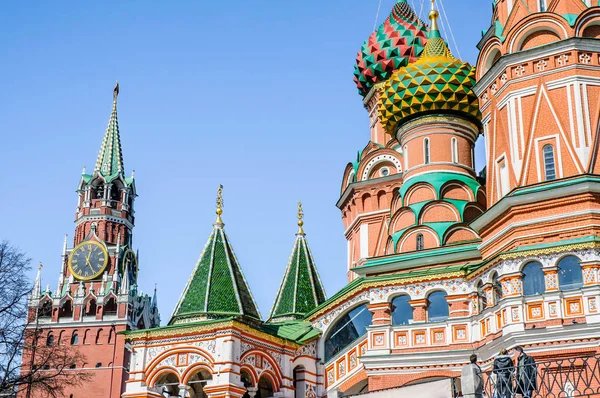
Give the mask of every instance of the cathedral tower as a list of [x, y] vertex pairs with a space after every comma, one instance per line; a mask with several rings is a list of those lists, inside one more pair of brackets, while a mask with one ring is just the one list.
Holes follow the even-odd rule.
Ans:
[[[498, 250], [511, 250], [520, 246], [583, 237], [598, 229], [597, 217], [589, 217], [570, 206], [575, 203], [587, 212], [594, 212], [598, 204], [590, 198], [589, 177], [600, 172], [600, 165], [597, 156], [599, 142], [600, 84], [597, 73], [600, 69], [600, 34], [598, 10], [590, 0], [532, 0], [522, 1], [500, 0], [495, 3], [491, 26], [479, 42], [478, 81], [475, 91], [480, 100], [487, 155], [487, 195], [490, 212], [473, 224], [484, 240], [481, 249], [485, 257]], [[525, 214], [536, 215], [523, 222]], [[507, 229], [506, 224], [511, 221], [512, 225]]]
[[150, 328], [161, 324], [155, 297], [139, 294], [137, 289], [138, 267], [138, 257], [133, 248], [134, 204], [136, 193], [134, 176], [126, 177], [124, 167], [117, 116], [117, 99], [119, 88], [118, 82], [114, 89], [112, 111], [93, 172], [89, 174], [83, 173], [77, 190], [78, 202], [75, 217], [75, 229], [73, 247], [69, 248], [65, 236], [60, 273], [56, 290], [41, 290], [41, 274], [38, 275], [29, 303], [28, 328], [40, 328], [44, 337], [41, 343], [71, 346], [82, 354], [86, 362], [71, 364], [74, 372], [91, 372], [91, 381], [73, 391], [64, 391], [68, 396], [119, 397], [128, 374], [129, 353], [125, 347], [123, 336], [118, 333], [126, 330]]
[[358, 152], [355, 160], [347, 165], [342, 180], [341, 196], [336, 206], [341, 209], [347, 242], [348, 279], [352, 281], [357, 275], [350, 270], [360, 264], [364, 259], [385, 254], [389, 219], [389, 213], [393, 192], [400, 187], [404, 168], [402, 149], [397, 140], [387, 133], [382, 126], [377, 109], [383, 83], [397, 70], [416, 60], [423, 50], [427, 39], [427, 26], [419, 19], [406, 0], [397, 0], [387, 19], [364, 43], [357, 57], [354, 72], [354, 80], [369, 116], [370, 124], [370, 140], [364, 148]]

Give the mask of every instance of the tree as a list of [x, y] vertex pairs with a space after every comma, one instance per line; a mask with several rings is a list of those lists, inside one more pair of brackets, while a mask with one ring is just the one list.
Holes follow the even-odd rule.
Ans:
[[75, 348], [48, 336], [48, 331], [38, 322], [37, 309], [33, 309], [28, 318], [28, 296], [32, 293], [31, 284], [27, 277], [27, 273], [30, 269], [30, 259], [21, 251], [3, 240], [0, 245], [0, 396], [47, 397], [64, 397], [63, 392], [66, 387], [80, 384], [89, 379], [91, 375], [80, 372], [73, 368], [75, 364], [84, 362], [83, 356]]

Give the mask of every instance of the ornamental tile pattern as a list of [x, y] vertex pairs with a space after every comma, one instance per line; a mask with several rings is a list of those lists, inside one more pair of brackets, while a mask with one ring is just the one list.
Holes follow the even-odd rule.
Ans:
[[189, 322], [190, 319], [196, 320], [221, 318], [230, 316], [243, 315], [257, 319], [261, 319], [258, 310], [227, 236], [221, 224], [216, 224], [210, 236], [199, 261], [179, 301], [169, 324], [177, 324]]
[[282, 318], [286, 319], [293, 318], [297, 319], [301, 318], [326, 300], [325, 291], [317, 271], [313, 257], [311, 253], [304, 233], [298, 233], [295, 242], [281, 285], [269, 318], [269, 322], [276, 322], [278, 318]]
[[375, 31], [363, 45], [358, 53], [354, 70], [354, 80], [361, 95], [365, 97], [375, 84], [386, 80], [397, 70], [415, 61], [422, 51], [427, 41], [427, 27], [416, 15], [406, 0], [398, 0], [391, 13], [384, 23]]
[[472, 66], [453, 57], [442, 38], [432, 37], [428, 42], [422, 56], [417, 62], [410, 64], [394, 73], [384, 84], [378, 107], [382, 125], [389, 134], [394, 134], [395, 127], [409, 118], [422, 114], [443, 110], [465, 114], [472, 119], [479, 121], [481, 117], [478, 98], [472, 90], [475, 85], [475, 70]]

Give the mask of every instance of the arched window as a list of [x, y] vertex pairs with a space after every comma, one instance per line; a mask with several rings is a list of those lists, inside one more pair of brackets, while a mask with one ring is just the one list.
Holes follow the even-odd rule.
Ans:
[[50, 318], [52, 313], [52, 302], [49, 300], [45, 301], [44, 301], [38, 310], [38, 317], [41, 318]]
[[256, 398], [262, 398], [273, 397], [274, 393], [274, 389], [271, 380], [267, 377], [263, 376], [259, 379], [258, 386], [258, 391], [255, 397]]
[[445, 321], [449, 316], [449, 306], [445, 296], [447, 296], [446, 292], [439, 291], [431, 293], [428, 297], [428, 318], [429, 322], [438, 322]]
[[117, 306], [114, 297], [111, 297], [107, 302], [104, 307], [103, 315], [116, 315], [117, 313]]
[[404, 295], [396, 297], [392, 301], [392, 325], [406, 325], [410, 323], [413, 319], [413, 309], [409, 302], [411, 297]]
[[430, 162], [430, 143], [428, 138], [425, 138], [424, 141], [424, 162], [425, 164], [429, 164]]
[[457, 140], [454, 136], [451, 141], [452, 163], [458, 163], [458, 145]]
[[90, 329], [86, 329], [84, 333], [83, 344], [85, 345], [90, 344], [90, 333], [91, 335]]
[[331, 326], [331, 329], [325, 341], [325, 361], [327, 361], [367, 332], [366, 328], [372, 324], [372, 314], [364, 304], [353, 309], [337, 320], [335, 324]]
[[540, 12], [545, 12], [546, 10], [546, 0], [539, 0], [539, 4]]
[[577, 257], [573, 256], [567, 256], [560, 260], [558, 264], [558, 270], [559, 286], [561, 290], [572, 290], [581, 288], [583, 285], [583, 278], [581, 266], [580, 261]]
[[502, 284], [500, 283], [498, 274], [494, 272], [492, 279], [493, 302], [493, 305], [497, 305], [499, 303], [503, 296], [502, 288]]
[[212, 375], [206, 370], [202, 370], [192, 376], [188, 380], [188, 384], [190, 387], [190, 389], [194, 394], [189, 395], [197, 398], [206, 398], [207, 394], [203, 391], [208, 381], [212, 379]]
[[101, 338], [102, 336], [103, 329], [99, 329], [96, 336], [95, 344], [102, 344]]
[[45, 345], [50, 347], [54, 345], [54, 336], [52, 332], [49, 332], [47, 338], [46, 343], [47, 344]]
[[71, 345], [78, 345], [78, 335], [77, 331], [74, 331], [72, 335], [71, 341]]
[[108, 344], [114, 344], [114, 333], [113, 329], [110, 329], [109, 334], [108, 340]]
[[403, 149], [404, 166], [404, 170], [407, 170], [408, 168], [408, 161], [409, 163], [408, 154], [408, 147], [405, 145]]
[[103, 185], [99, 185], [96, 189], [95, 199], [102, 199], [104, 196], [104, 187]]
[[156, 382], [155, 387], [160, 391], [161, 395], [168, 397], [178, 397], [180, 392], [179, 385], [181, 384], [177, 375], [173, 373], [168, 373], [161, 376]]
[[62, 318], [71, 318], [73, 315], [72, 301], [70, 300], [66, 300], [61, 307], [59, 313], [59, 317]]
[[532, 296], [542, 294], [545, 292], [545, 288], [544, 273], [542, 269], [542, 264], [536, 261], [532, 261], [527, 264], [522, 270], [523, 274], [522, 280], [523, 286], [523, 292], [524, 296]]
[[419, 251], [424, 249], [424, 238], [423, 234], [419, 233], [418, 233], [416, 237], [416, 250]]
[[548, 181], [556, 179], [556, 172], [555, 161], [554, 150], [552, 146], [548, 144], [543, 147], [544, 166], [545, 170], [545, 180]]
[[88, 316], [95, 316], [97, 307], [96, 300], [92, 299], [90, 300], [89, 300], [86, 306], [86, 310], [85, 315]]
[[477, 296], [478, 300], [478, 308], [479, 312], [483, 311], [488, 305], [487, 295], [486, 295], [483, 282], [479, 280], [476, 285]]

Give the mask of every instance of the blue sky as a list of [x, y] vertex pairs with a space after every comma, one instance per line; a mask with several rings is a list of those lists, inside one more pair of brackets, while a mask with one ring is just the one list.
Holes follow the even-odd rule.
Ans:
[[[352, 79], [355, 54], [372, 31], [380, 0], [232, 1], [106, 1], [101, 2], [51, 1], [35, 3], [7, 2], [0, 14], [0, 69], [4, 78], [0, 98], [1, 137], [0, 154], [0, 239], [7, 239], [28, 253], [34, 264], [44, 262], [43, 284], [56, 288], [64, 233], [72, 244], [77, 187], [82, 166], [93, 167], [109, 117], [115, 80], [120, 80], [119, 119], [126, 173], [135, 168], [138, 193], [134, 247], [140, 250], [140, 289], [149, 293], [157, 282], [163, 325], [168, 319], [212, 229], [216, 188], [224, 184], [226, 229], [263, 316], [267, 318], [293, 245], [296, 229], [296, 202], [303, 200], [307, 237], [328, 295], [333, 294], [346, 284], [346, 248], [340, 213], [335, 204], [339, 196], [343, 168], [369, 140], [368, 119]], [[443, 0], [462, 58], [474, 64], [477, 56], [476, 44], [491, 18], [491, 2], [479, 0]], [[386, 18], [395, 0], [382, 0], [378, 24]], [[482, 150], [477, 148], [478, 170], [483, 167]]]

